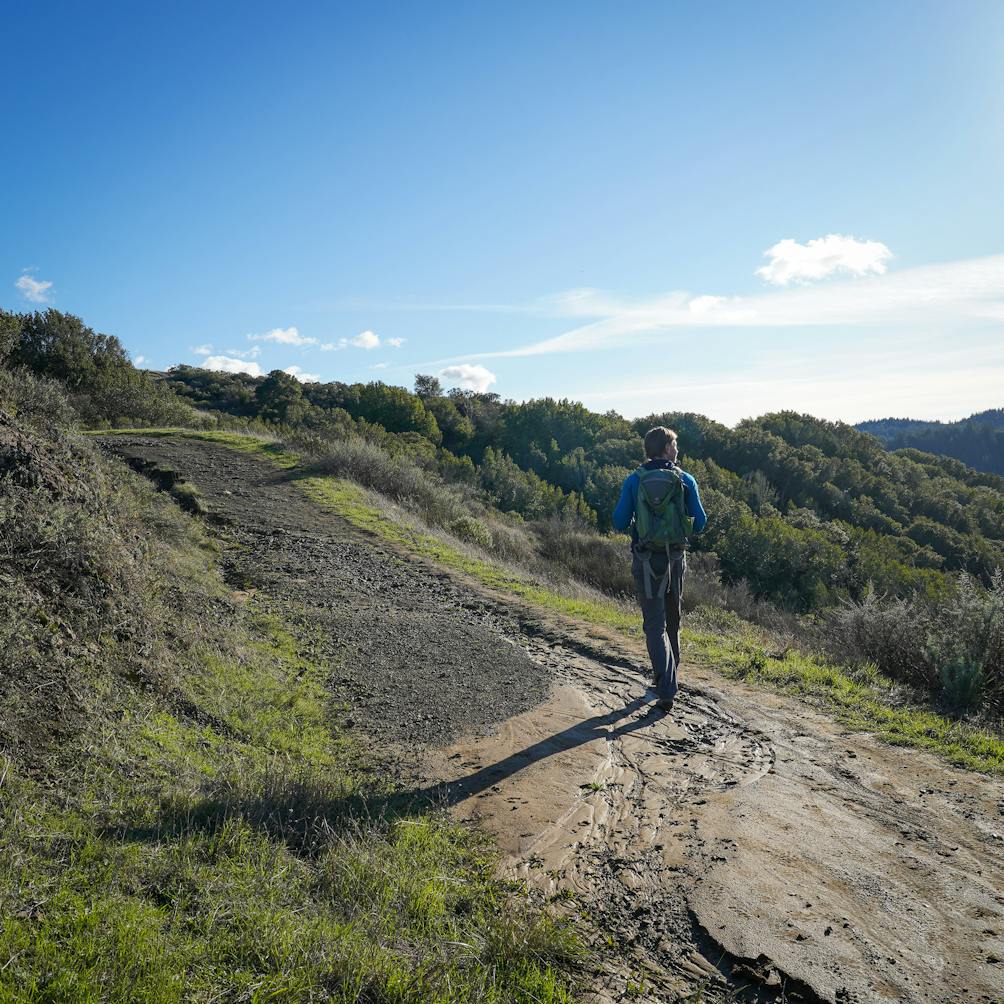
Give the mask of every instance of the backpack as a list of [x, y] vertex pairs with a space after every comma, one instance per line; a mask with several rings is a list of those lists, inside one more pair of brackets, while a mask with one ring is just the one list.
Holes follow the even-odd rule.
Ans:
[[[638, 493], [635, 514], [635, 527], [638, 539], [637, 553], [643, 563], [645, 572], [644, 581], [646, 598], [652, 598], [652, 582], [655, 577], [651, 569], [651, 552], [665, 551], [668, 560], [671, 551], [683, 549], [687, 543], [687, 538], [693, 531], [694, 519], [686, 514], [684, 484], [677, 470], [672, 468], [658, 468], [651, 470], [641, 467], [638, 471]], [[659, 593], [664, 593], [668, 584], [671, 563], [667, 560], [667, 570], [660, 582]]]

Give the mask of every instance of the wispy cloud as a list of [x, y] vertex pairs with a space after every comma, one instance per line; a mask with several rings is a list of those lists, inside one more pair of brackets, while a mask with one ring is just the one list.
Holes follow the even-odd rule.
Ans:
[[405, 343], [406, 339], [402, 337], [394, 337], [386, 339], [386, 344], [391, 347], [395, 348], [399, 348]]
[[713, 370], [683, 363], [668, 375], [581, 390], [577, 395], [587, 405], [602, 411], [612, 407], [630, 416], [673, 411], [695, 411], [730, 424], [742, 418], [787, 408], [825, 418], [850, 422], [892, 416], [938, 419], [958, 418], [1000, 404], [1001, 373], [1004, 368], [1004, 345], [988, 344], [980, 350], [971, 345], [954, 349], [935, 338], [919, 341], [904, 333], [901, 338], [872, 347], [864, 367], [858, 354], [832, 350], [821, 357], [813, 353], [790, 355], [766, 354], [734, 368]]
[[261, 334], [247, 334], [247, 339], [251, 341], [260, 341], [302, 347], [317, 345], [318, 339], [300, 334], [296, 326], [291, 326], [285, 329], [277, 328]]
[[450, 385], [479, 392], [485, 392], [489, 386], [497, 381], [496, 375], [483, 366], [464, 363], [447, 367], [440, 371], [439, 376]]
[[18, 278], [14, 284], [25, 300], [38, 304], [45, 304], [51, 302], [50, 291], [53, 285], [52, 281], [36, 280], [27, 271]]
[[201, 356], [208, 356], [212, 355], [214, 350], [212, 344], [207, 343], [191, 348], [190, 350], [194, 355]]
[[225, 354], [241, 359], [257, 359], [260, 355], [262, 350], [260, 345], [255, 345], [247, 350], [227, 349]]
[[149, 360], [143, 355], [137, 355], [133, 361], [134, 365], [138, 367], [142, 366]]
[[557, 336], [514, 349], [467, 355], [463, 359], [531, 356], [552, 353], [589, 351], [638, 344], [671, 332], [706, 328], [869, 327], [973, 328], [1004, 319], [1004, 254], [934, 265], [917, 267], [860, 279], [844, 280], [812, 286], [801, 285], [752, 296], [695, 295], [681, 290], [646, 300], [620, 300], [592, 291], [569, 300], [570, 316], [599, 316], [598, 320], [573, 328]]
[[831, 234], [801, 244], [792, 239], [782, 240], [766, 251], [764, 255], [770, 259], [769, 264], [755, 271], [770, 284], [786, 286], [794, 282], [810, 282], [841, 274], [863, 277], [872, 274], [884, 274], [893, 252], [884, 244], [876, 241], [860, 241], [851, 236]]
[[255, 377], [263, 375], [261, 367], [258, 363], [223, 355], [207, 357], [202, 364], [205, 369], [233, 373], [245, 373]]
[[284, 372], [293, 376], [302, 383], [318, 382], [320, 379], [320, 374], [315, 374], [306, 372], [296, 365], [292, 365], [285, 368]]

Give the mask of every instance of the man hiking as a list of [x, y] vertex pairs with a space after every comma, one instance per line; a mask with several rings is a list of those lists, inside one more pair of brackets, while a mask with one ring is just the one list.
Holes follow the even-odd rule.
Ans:
[[632, 539], [632, 572], [643, 617], [643, 628], [652, 667], [658, 707], [665, 712], [671, 710], [678, 687], [677, 674], [680, 658], [679, 633], [688, 536], [703, 530], [707, 521], [695, 479], [675, 465], [678, 452], [677, 434], [662, 426], [649, 430], [644, 437], [645, 463], [625, 479], [612, 519], [614, 529], [623, 532], [630, 528]]

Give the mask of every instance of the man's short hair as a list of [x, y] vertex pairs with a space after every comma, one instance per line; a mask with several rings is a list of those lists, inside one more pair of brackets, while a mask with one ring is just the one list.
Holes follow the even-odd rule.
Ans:
[[660, 426], [648, 431], [644, 437], [644, 450], [647, 458], [652, 459], [661, 455], [669, 443], [677, 440], [677, 434], [671, 429]]

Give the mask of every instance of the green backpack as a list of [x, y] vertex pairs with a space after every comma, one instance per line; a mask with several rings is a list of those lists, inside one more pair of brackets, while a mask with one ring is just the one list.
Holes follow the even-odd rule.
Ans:
[[[655, 577], [650, 564], [652, 551], [665, 551], [668, 559], [671, 552], [686, 547], [688, 536], [693, 533], [694, 519], [686, 514], [684, 484], [676, 469], [662, 468], [651, 470], [641, 467], [637, 472], [639, 482], [635, 518], [635, 527], [638, 539], [637, 555], [643, 560], [645, 571], [645, 593], [647, 598], [652, 598], [652, 582]], [[664, 593], [669, 581], [670, 565], [667, 561], [667, 571], [660, 581], [659, 592]]]

